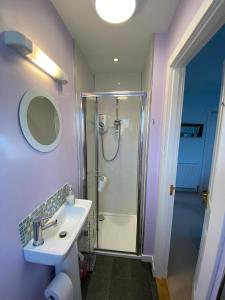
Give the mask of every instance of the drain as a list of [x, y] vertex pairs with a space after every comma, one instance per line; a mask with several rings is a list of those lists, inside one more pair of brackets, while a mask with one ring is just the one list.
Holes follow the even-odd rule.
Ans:
[[61, 238], [65, 238], [67, 236], [67, 232], [65, 231], [63, 231], [59, 233], [59, 237]]
[[99, 221], [104, 221], [105, 218], [104, 215], [100, 214], [98, 218]]

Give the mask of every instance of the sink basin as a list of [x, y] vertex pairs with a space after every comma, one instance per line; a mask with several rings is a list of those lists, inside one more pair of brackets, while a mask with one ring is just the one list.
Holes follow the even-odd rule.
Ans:
[[24, 248], [24, 255], [26, 261], [40, 264], [49, 265], [56, 265], [62, 262], [65, 258], [68, 252], [73, 244], [77, 239], [87, 218], [89, 212], [92, 204], [91, 200], [76, 199], [75, 205], [69, 205], [65, 203], [53, 216], [49, 221], [50, 222], [57, 219], [58, 223], [56, 226], [50, 228], [43, 231], [44, 244], [39, 246], [33, 246], [33, 238]]

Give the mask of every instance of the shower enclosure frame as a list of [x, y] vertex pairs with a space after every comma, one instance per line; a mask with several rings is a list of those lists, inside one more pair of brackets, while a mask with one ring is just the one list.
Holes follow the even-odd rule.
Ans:
[[[82, 115], [81, 122], [82, 120], [81, 140], [83, 151], [83, 161], [84, 165], [83, 170], [83, 194], [87, 199], [87, 151], [86, 128], [86, 98], [90, 97], [95, 98], [96, 103], [97, 104], [99, 98], [106, 96], [120, 97], [123, 96], [132, 97], [136, 96], [141, 98], [138, 143], [138, 157], [137, 180], [137, 223], [136, 246], [136, 252], [128, 252], [111, 250], [98, 248], [98, 225], [99, 203], [99, 198], [97, 186], [98, 182], [98, 155], [99, 151], [98, 146], [98, 135], [97, 130], [95, 136], [96, 158], [97, 171], [96, 172], [96, 197], [97, 219], [97, 247], [94, 252], [103, 253], [110, 253], [115, 255], [136, 256], [141, 256], [143, 253], [145, 219], [146, 197], [146, 186], [147, 174], [148, 154], [149, 121], [150, 109], [150, 94], [144, 91], [117, 91], [113, 92], [85, 92], [81, 93], [81, 111]], [[96, 104], [96, 117], [98, 113], [98, 109]]]

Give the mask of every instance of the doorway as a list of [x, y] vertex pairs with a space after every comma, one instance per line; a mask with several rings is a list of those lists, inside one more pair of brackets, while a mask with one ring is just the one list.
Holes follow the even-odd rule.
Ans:
[[191, 299], [192, 293], [192, 287], [199, 251], [205, 212], [207, 204], [209, 185], [217, 123], [223, 71], [223, 62], [225, 58], [225, 46], [221, 48], [221, 42], [225, 37], [225, 26], [218, 31], [192, 61], [187, 65], [185, 82], [179, 146], [176, 180], [176, 185], [170, 251], [168, 273], [168, 285], [173, 299]]
[[218, 31], [198, 54], [191, 61], [186, 68], [186, 73], [183, 102], [180, 136], [176, 180], [176, 186], [171, 240], [168, 273], [168, 283], [173, 299], [191, 299], [193, 278], [198, 257], [205, 211], [207, 204], [209, 185], [217, 121], [222, 80], [223, 64], [225, 57], [225, 47], [221, 48], [221, 42], [225, 37], [225, 26]]
[[91, 226], [91, 234], [96, 252], [111, 252], [120, 253], [128, 255], [141, 255], [143, 244], [143, 236], [145, 197], [145, 179], [146, 167], [145, 169], [147, 150], [147, 120], [148, 106], [145, 92], [113, 92], [105, 93], [83, 93], [82, 98], [85, 133], [84, 145], [85, 155], [85, 183], [84, 192], [87, 198], [92, 200], [94, 208], [93, 212], [94, 216]]
[[[204, 12], [201, 8], [196, 15], [196, 17], [187, 29], [183, 38], [168, 60], [166, 91], [167, 98], [163, 124], [162, 145], [161, 158], [163, 159], [160, 169], [160, 179], [159, 204], [156, 237], [154, 263], [155, 267], [154, 274], [159, 277], [166, 277], [168, 263], [173, 211], [174, 205], [174, 188], [176, 180], [176, 168], [178, 155], [183, 96], [184, 95], [185, 67], [193, 57], [205, 44], [216, 30], [225, 22], [221, 16], [224, 3], [219, 1], [217, 6], [211, 6], [206, 3], [204, 5]], [[221, 175], [224, 174], [221, 166], [221, 162], [224, 143], [223, 139], [224, 125], [223, 111], [224, 91], [224, 86], [221, 94], [216, 139], [212, 165], [207, 209], [205, 215], [199, 254], [194, 279], [192, 294], [192, 299], [207, 299], [212, 292], [213, 288], [212, 284], [215, 280], [220, 256], [219, 251], [223, 235], [224, 207], [221, 198], [221, 193], [223, 193], [223, 185]]]

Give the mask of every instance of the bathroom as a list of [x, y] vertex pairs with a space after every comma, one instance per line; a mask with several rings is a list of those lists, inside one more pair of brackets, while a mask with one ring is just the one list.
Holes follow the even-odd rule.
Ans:
[[[0, 151], [1, 161], [0, 178], [1, 202], [0, 206], [1, 234], [0, 262], [1, 266], [0, 299], [15, 300], [46, 299], [45, 292], [60, 270], [49, 263], [34, 263], [26, 261], [25, 248], [32, 239], [32, 213], [40, 213], [41, 217], [49, 217], [63, 209], [68, 193], [75, 194], [76, 199], [88, 199], [92, 201], [91, 207], [78, 201], [90, 213], [82, 219], [82, 225], [77, 235], [76, 262], [84, 260], [84, 267], [93, 275], [83, 283], [87, 299], [119, 299], [119, 295], [125, 299], [160, 299], [160, 278], [166, 278], [166, 261], [163, 267], [157, 262], [164, 257], [159, 257], [158, 239], [166, 240], [164, 233], [160, 233], [161, 211], [165, 212], [161, 205], [160, 197], [161, 151], [166, 100], [167, 65], [170, 57], [194, 19], [202, 17], [211, 9], [211, 1], [201, 0], [171, 0], [167, 2], [143, 0], [137, 1], [137, 8], [130, 20], [119, 25], [111, 24], [102, 20], [96, 12], [94, 1], [68, 0], [64, 1], [52, 0], [2, 0], [0, 4], [0, 103]], [[41, 93], [31, 95], [48, 98], [57, 111], [58, 119], [53, 118], [58, 137], [52, 148], [35, 143], [27, 134], [22, 109], [29, 91]], [[45, 70], [46, 64], [39, 66], [24, 52], [20, 52], [21, 43], [6, 38], [5, 32], [19, 33], [16, 37], [24, 37], [48, 56], [53, 64], [60, 68], [56, 78], [50, 74], [52, 70]], [[104, 133], [100, 132], [99, 119], [105, 115], [106, 128]], [[61, 226], [59, 224], [43, 231], [43, 238]], [[195, 288], [198, 293], [202, 287], [202, 268]], [[214, 14], [220, 21], [214, 19], [216, 29], [222, 25], [219, 10]], [[219, 272], [208, 272], [215, 275], [215, 288], [222, 277]], [[111, 275], [119, 269], [125, 271], [121, 276]], [[210, 0], [223, 10], [220, 1]], [[103, 151], [107, 159], [115, 158], [111, 163], [103, 159]], [[102, 270], [106, 276], [104, 282], [99, 275]], [[93, 282], [107, 288], [101, 291]], [[131, 287], [134, 278], [137, 283], [136, 289]], [[81, 271], [76, 264], [76, 275]], [[26, 43], [26, 51], [30, 49], [30, 44]], [[101, 298], [98, 293], [107, 293]], [[80, 282], [76, 280], [78, 291]], [[207, 298], [192, 298], [198, 300]]]

